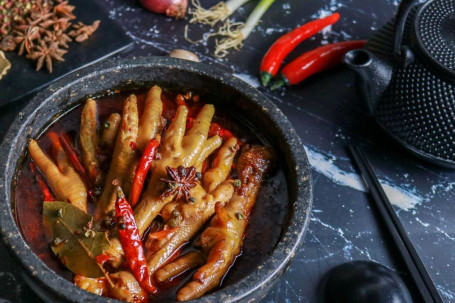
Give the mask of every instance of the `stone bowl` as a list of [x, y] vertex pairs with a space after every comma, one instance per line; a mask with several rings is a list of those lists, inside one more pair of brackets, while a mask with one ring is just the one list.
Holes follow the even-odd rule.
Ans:
[[193, 89], [217, 96], [214, 103], [242, 118], [243, 123], [252, 127], [278, 152], [283, 168], [283, 174], [287, 188], [287, 198], [280, 202], [285, 211], [281, 226], [270, 226], [277, 234], [277, 239], [271, 250], [259, 257], [261, 261], [252, 268], [223, 283], [221, 287], [197, 300], [199, 302], [249, 302], [261, 299], [288, 267], [303, 239], [308, 224], [312, 201], [312, 183], [310, 166], [301, 141], [293, 127], [277, 106], [254, 88], [230, 74], [204, 64], [164, 57], [144, 57], [124, 60], [115, 60], [89, 67], [66, 76], [37, 95], [17, 116], [0, 147], [1, 166], [0, 187], [0, 227], [3, 241], [22, 266], [24, 279], [41, 298], [48, 302], [120, 302], [115, 300], [97, 296], [78, 288], [69, 281], [58, 275], [37, 257], [23, 238], [14, 217], [14, 178], [21, 161], [26, 153], [27, 139], [38, 137], [48, 125], [55, 121], [66, 112], [79, 104], [89, 96], [96, 96], [115, 89], [126, 90], [148, 87], [152, 84], [159, 84], [171, 89]]

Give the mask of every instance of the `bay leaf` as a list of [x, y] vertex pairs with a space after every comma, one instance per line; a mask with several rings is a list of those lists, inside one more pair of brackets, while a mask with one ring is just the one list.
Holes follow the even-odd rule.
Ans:
[[68, 202], [52, 201], [43, 203], [43, 217], [46, 234], [52, 238], [51, 249], [67, 268], [71, 270], [73, 273], [92, 278], [97, 278], [103, 276], [107, 276], [107, 274], [101, 265], [94, 258], [110, 247], [110, 243], [105, 232], [100, 232], [94, 231], [91, 236], [86, 237], [83, 231], [84, 226], [94, 218]]

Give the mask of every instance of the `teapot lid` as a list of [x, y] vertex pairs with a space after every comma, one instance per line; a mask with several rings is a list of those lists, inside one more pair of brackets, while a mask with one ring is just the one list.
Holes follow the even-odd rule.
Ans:
[[433, 0], [426, 3], [420, 10], [416, 18], [415, 27], [415, 36], [420, 50], [430, 61], [434, 65], [453, 76], [455, 76], [455, 0]]

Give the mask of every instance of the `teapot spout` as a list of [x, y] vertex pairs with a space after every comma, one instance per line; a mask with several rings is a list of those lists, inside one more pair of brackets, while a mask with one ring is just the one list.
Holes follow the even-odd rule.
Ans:
[[345, 54], [343, 61], [346, 65], [356, 72], [357, 84], [361, 97], [363, 97], [370, 113], [373, 113], [377, 103], [391, 81], [393, 68], [388, 62], [382, 60], [366, 49], [356, 49]]

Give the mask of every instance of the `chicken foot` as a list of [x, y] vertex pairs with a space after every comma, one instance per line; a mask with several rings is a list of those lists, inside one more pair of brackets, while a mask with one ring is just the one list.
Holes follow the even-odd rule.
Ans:
[[[222, 203], [216, 203], [215, 209], [216, 215], [212, 220], [210, 226], [202, 233], [200, 241], [204, 252], [207, 257], [207, 263], [198, 270], [194, 275], [192, 281], [188, 283], [178, 292], [177, 297], [178, 301], [185, 301], [198, 298], [218, 285], [234, 261], [236, 256], [240, 253], [243, 241], [243, 236], [248, 223], [248, 217], [251, 210], [255, 203], [258, 191], [265, 176], [270, 169], [273, 157], [272, 152], [267, 148], [256, 145], [247, 145], [243, 149], [238, 162], [238, 167], [239, 177], [242, 183], [241, 187], [237, 189], [230, 201], [223, 207]], [[175, 263], [183, 263], [179, 258], [166, 266], [172, 268]]]
[[49, 133], [52, 143], [52, 153], [55, 160], [56, 164], [43, 152], [35, 140], [30, 140], [28, 148], [31, 157], [38, 167], [43, 173], [56, 198], [61, 201], [67, 201], [87, 213], [87, 190], [81, 178], [72, 166], [65, 153], [58, 139], [58, 135], [55, 133]]

